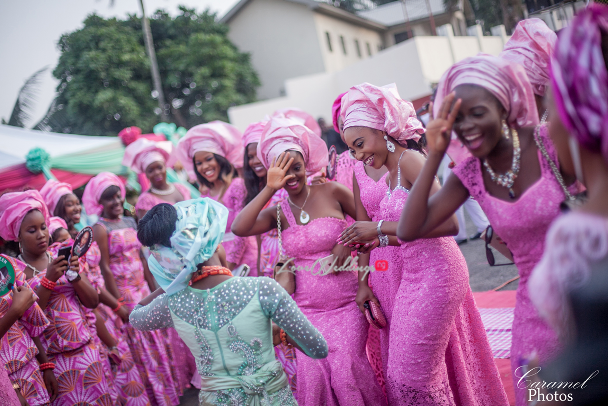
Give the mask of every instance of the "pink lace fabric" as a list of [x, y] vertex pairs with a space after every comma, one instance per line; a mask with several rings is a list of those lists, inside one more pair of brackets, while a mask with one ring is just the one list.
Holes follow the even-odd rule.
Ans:
[[567, 342], [571, 340], [573, 322], [570, 317], [571, 311], [568, 299], [568, 294], [570, 290], [580, 287], [588, 280], [593, 265], [603, 261], [608, 257], [608, 219], [599, 216], [577, 212], [570, 212], [554, 221], [547, 235], [544, 255], [530, 276], [528, 293], [532, 302], [541, 315], [558, 332], [562, 342]]
[[[381, 346], [388, 400], [389, 405], [507, 405], [508, 401], [495, 364], [481, 318], [474, 301], [468, 282], [468, 272], [465, 260], [453, 238], [419, 239], [399, 246], [390, 246], [373, 250], [370, 261], [372, 265], [378, 260], [388, 260], [388, 270], [383, 272], [375, 271], [370, 276], [371, 283], [389, 324], [380, 331]], [[361, 199], [372, 220], [398, 221], [409, 192], [401, 186], [395, 189], [390, 197], [387, 193], [388, 187], [384, 176], [377, 183], [365, 175], [362, 164], [354, 169], [361, 192]]]
[[[543, 255], [546, 235], [551, 224], [560, 214], [559, 204], [566, 198], [551, 169], [539, 150], [538, 155], [541, 166], [541, 177], [515, 201], [504, 201], [489, 195], [485, 188], [480, 159], [471, 157], [457, 165], [453, 171], [484, 211], [497, 234], [501, 237], [513, 254], [520, 276], [519, 286], [516, 293], [511, 354], [511, 362], [517, 406], [526, 405], [526, 390], [517, 386], [518, 378], [515, 374], [516, 369], [536, 351], [542, 365], [559, 353], [560, 347], [556, 333], [540, 316], [531, 301], [528, 292], [528, 281], [531, 273]], [[552, 160], [558, 162], [554, 147], [547, 133], [546, 127], [541, 127], [540, 136]]]
[[304, 314], [323, 335], [329, 347], [328, 358], [315, 360], [299, 353], [297, 357], [298, 395], [298, 403], [303, 406], [374, 405], [386, 405], [385, 398], [368, 361], [365, 350], [369, 325], [354, 301], [358, 286], [356, 272], [340, 272], [336, 275], [315, 275], [319, 270], [319, 265], [314, 263], [319, 259], [330, 255], [337, 238], [346, 226], [346, 220], [328, 217], [311, 220], [307, 225], [298, 225], [287, 201], [282, 201], [281, 208], [290, 226], [282, 231], [283, 244], [286, 256], [294, 258], [294, 265], [304, 270], [296, 271], [296, 288], [294, 299]]
[[21, 406], [21, 403], [20, 403], [16, 393], [12, 386], [12, 383], [8, 376], [7, 372], [5, 368], [0, 368], [0, 396], [6, 406]]
[[238, 265], [245, 264], [250, 265], [250, 271], [249, 276], [258, 276], [257, 261], [258, 250], [257, 241], [255, 236], [245, 237], [239, 237], [234, 235], [231, 231], [231, 227], [232, 223], [243, 207], [247, 194], [243, 178], [234, 178], [224, 194], [220, 202], [217, 197], [207, 196], [214, 200], [218, 201], [228, 208], [229, 212], [225, 236], [222, 244], [226, 253], [226, 260]]
[[[153, 207], [159, 204], [168, 202], [153, 194], [148, 190], [140, 195], [135, 208], [137, 210], [143, 210], [148, 211]], [[172, 183], [183, 196], [183, 200], [187, 200], [191, 199], [190, 193], [187, 187], [181, 184], [177, 183]]]
[[336, 181], [348, 187], [353, 192], [353, 174], [358, 161], [351, 157], [348, 150], [338, 156], [336, 175]]

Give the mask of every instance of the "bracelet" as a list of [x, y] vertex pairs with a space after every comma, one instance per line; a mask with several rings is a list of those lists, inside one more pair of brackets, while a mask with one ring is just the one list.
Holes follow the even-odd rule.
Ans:
[[41, 280], [41, 285], [45, 288], [52, 291], [53, 290], [55, 289], [57, 283], [51, 281], [45, 277], [44, 276]]
[[119, 297], [121, 298], [117, 299], [118, 302], [124, 304], [125, 299], [123, 298], [125, 297]]
[[115, 308], [111, 310], [115, 313], [117, 313], [123, 305], [119, 300], [118, 303], [118, 304], [116, 308]]
[[382, 236], [384, 234], [381, 231], [381, 227], [384, 220], [380, 220], [377, 225], [377, 232], [378, 236]]
[[39, 369], [42, 371], [49, 370], [47, 369], [54, 370], [55, 368], [55, 364], [51, 362], [46, 362], [48, 363], [44, 363], [40, 364], [40, 365]]
[[389, 245], [389, 239], [387, 235], [381, 235], [377, 238], [379, 238], [379, 243], [380, 241], [379, 247], [385, 247]]

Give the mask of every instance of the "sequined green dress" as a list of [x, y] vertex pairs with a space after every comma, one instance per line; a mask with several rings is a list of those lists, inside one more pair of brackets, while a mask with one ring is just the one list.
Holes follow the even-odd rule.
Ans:
[[195, 357], [198, 370], [203, 382], [199, 398], [201, 406], [205, 405], [297, 405], [289, 386], [287, 378], [280, 363], [275, 360], [272, 336], [272, 320], [297, 342], [307, 356], [317, 359], [327, 357], [328, 349], [325, 339], [303, 314], [293, 300], [279, 284], [267, 277], [234, 277], [211, 289], [200, 290], [189, 287], [171, 296], [163, 294], [146, 306], [137, 306], [130, 315], [130, 322], [136, 329], [149, 330], [174, 327]]

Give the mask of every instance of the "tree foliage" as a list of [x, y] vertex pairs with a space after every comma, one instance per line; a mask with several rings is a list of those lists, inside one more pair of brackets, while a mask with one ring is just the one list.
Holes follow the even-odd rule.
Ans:
[[[160, 110], [154, 94], [148, 59], [145, 51], [141, 19], [133, 14], [124, 20], [103, 18], [94, 14], [84, 20], [84, 27], [61, 37], [58, 44], [61, 54], [58, 65], [52, 74], [59, 79], [58, 95], [47, 115], [38, 126], [52, 131], [96, 135], [115, 135], [123, 128], [135, 125], [149, 132], [159, 121]], [[200, 13], [180, 6], [180, 13], [175, 19], [160, 9], [150, 19], [150, 23], [164, 91], [172, 121], [187, 128], [216, 119], [227, 120], [227, 109], [231, 106], [255, 101], [255, 91], [259, 84], [259, 80], [250, 62], [250, 56], [239, 51], [228, 39], [226, 26], [217, 22], [214, 14], [207, 11]]]

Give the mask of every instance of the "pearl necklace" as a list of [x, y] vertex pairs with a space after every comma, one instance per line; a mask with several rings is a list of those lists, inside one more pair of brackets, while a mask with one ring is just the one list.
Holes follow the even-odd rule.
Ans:
[[157, 188], [151, 187], [150, 186], [150, 191], [155, 194], [164, 196], [169, 195], [175, 192], [176, 188], [175, 187], [172, 183], [169, 183], [169, 189], [165, 190], [155, 189]]
[[310, 217], [308, 213], [303, 210], [303, 208], [305, 205], [310, 194], [310, 188], [308, 188], [308, 193], [303, 205], [300, 207], [293, 203], [289, 197], [288, 198], [289, 203], [301, 210], [300, 219], [301, 224], [306, 224], [310, 221]]
[[517, 178], [520, 167], [521, 150], [517, 131], [515, 129], [511, 129], [511, 133], [513, 140], [513, 158], [512, 167], [504, 174], [499, 175], [494, 172], [486, 159], [483, 163], [486, 170], [490, 175], [492, 181], [498, 184], [498, 185], [509, 189], [509, 197], [514, 200], [515, 194], [512, 188], [515, 180]]
[[541, 118], [540, 124], [541, 126], [545, 124], [547, 120], [548, 116], [548, 110], [545, 110], [543, 116]]

